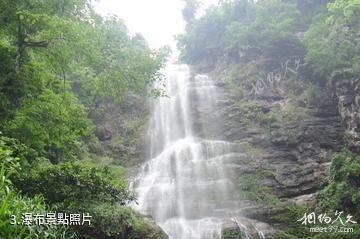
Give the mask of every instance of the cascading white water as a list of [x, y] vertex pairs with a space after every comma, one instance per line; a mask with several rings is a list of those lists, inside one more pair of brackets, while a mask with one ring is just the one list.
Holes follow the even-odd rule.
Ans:
[[[149, 152], [149, 159], [142, 167], [134, 183], [134, 188], [138, 196], [138, 204], [136, 208], [142, 213], [151, 215], [169, 236], [170, 239], [221, 239], [222, 218], [227, 217], [236, 206], [230, 195], [235, 195], [234, 189], [229, 177], [229, 173], [225, 165], [237, 155], [242, 153], [236, 149], [236, 145], [225, 141], [205, 139], [197, 136], [199, 128], [194, 126], [196, 121], [200, 119], [194, 117], [193, 112], [197, 110], [202, 116], [206, 115], [207, 119], [201, 120], [210, 124], [216, 101], [216, 87], [209, 77], [202, 75], [191, 77], [187, 65], [172, 65], [167, 68], [166, 77], [167, 92], [168, 96], [157, 99], [154, 103], [153, 113], [150, 123], [148, 134], [150, 147]], [[206, 123], [201, 128], [206, 131]]]

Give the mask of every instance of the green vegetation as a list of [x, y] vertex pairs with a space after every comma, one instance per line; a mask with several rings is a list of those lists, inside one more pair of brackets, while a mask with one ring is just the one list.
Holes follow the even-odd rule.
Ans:
[[95, 205], [87, 205], [83, 209], [84, 212], [89, 212], [88, 208], [91, 208], [90, 214], [93, 215], [93, 225], [88, 228], [84, 228], [83, 234], [96, 235], [96, 238], [118, 238], [141, 239], [145, 238], [152, 239], [167, 239], [167, 236], [161, 231], [157, 229], [150, 223], [150, 219], [146, 218], [142, 215], [135, 212], [130, 208], [114, 204], [99, 203]]
[[222, 234], [223, 239], [239, 239], [239, 238], [241, 239], [242, 234], [240, 230], [237, 228], [233, 228], [235, 229], [228, 229], [223, 231], [223, 236]]
[[[11, 175], [20, 171], [20, 158], [12, 156], [14, 155], [13, 148], [7, 147], [2, 137], [0, 139], [0, 215], [0, 237], [3, 238], [62, 238], [75, 238], [73, 232], [62, 226], [50, 226], [46, 227], [26, 225], [20, 225], [14, 224], [15, 221], [19, 222], [22, 215], [26, 213], [33, 213], [45, 215], [56, 209], [47, 205], [46, 205], [42, 196], [40, 194], [33, 197], [22, 196], [15, 188], [11, 180]], [[26, 148], [23, 146], [19, 145], [19, 147]], [[6, 138], [5, 141], [10, 139]]]
[[306, 58], [318, 73], [329, 73], [337, 67], [351, 67], [357, 72], [359, 68], [359, 4], [359, 0], [338, 0], [328, 5], [328, 11], [320, 6], [312, 6], [313, 15], [302, 15], [298, 9], [295, 1], [265, 0], [256, 2], [244, 0], [237, 1], [222, 1], [221, 6], [209, 8], [205, 15], [192, 21], [184, 35], [179, 36], [179, 44], [182, 48], [182, 56], [184, 61], [194, 64], [206, 61], [207, 56], [218, 59], [229, 56], [238, 60], [248, 62], [264, 54], [270, 56], [273, 52], [279, 57], [287, 57], [300, 49], [293, 48], [290, 52], [286, 50], [286, 44], [282, 45], [283, 49], [279, 48], [274, 52], [274, 43], [281, 41], [286, 42], [297, 41], [296, 34], [307, 29], [309, 22], [313, 22], [305, 34], [304, 42], [307, 49]]
[[239, 144], [240, 142], [243, 149], [245, 151], [243, 152], [251, 156], [256, 156], [260, 155], [265, 152], [263, 148], [257, 146], [250, 142], [243, 142], [239, 141]]
[[240, 195], [246, 199], [255, 201], [263, 205], [272, 206], [276, 205], [279, 201], [279, 199], [271, 192], [271, 188], [262, 184], [262, 182], [265, 178], [267, 176], [271, 175], [271, 172], [268, 172], [264, 170], [259, 170], [255, 173], [248, 174], [244, 174], [239, 177], [240, 187]]
[[195, 0], [183, 0], [185, 1], [185, 5], [182, 12], [184, 20], [189, 24], [191, 24], [191, 23], [195, 18], [196, 11], [198, 10], [199, 6], [199, 2]]
[[91, 136], [91, 124], [90, 120], [86, 118], [86, 114], [82, 105], [77, 100], [74, 95], [68, 94], [64, 96], [57, 94], [50, 90], [46, 89], [35, 99], [25, 99], [21, 104], [21, 108], [15, 112], [14, 117], [6, 123], [4, 130], [6, 134], [18, 139], [25, 144], [35, 150], [40, 154], [48, 158], [55, 163], [59, 162], [63, 158], [68, 159], [72, 159], [82, 147], [87, 138]]
[[317, 195], [318, 205], [320, 209], [332, 211], [340, 210], [352, 215], [360, 215], [360, 191], [359, 193], [360, 181], [359, 177], [360, 173], [360, 156], [353, 154], [349, 149], [343, 149], [342, 151], [336, 154], [333, 158], [331, 168], [331, 174], [328, 185]]
[[278, 239], [283, 239], [287, 238], [292, 239], [302, 238], [306, 238], [310, 235], [309, 231], [309, 227], [310, 226], [301, 224], [298, 220], [302, 218], [305, 215], [303, 214], [312, 210], [306, 206], [292, 205], [285, 207], [285, 212], [279, 215], [276, 215], [275, 218], [276, 221], [283, 223], [286, 225], [287, 229], [286, 231], [279, 231], [279, 232], [275, 234], [275, 238]]
[[115, 183], [110, 173], [106, 168], [102, 169], [89, 168], [71, 163], [62, 163], [57, 165], [53, 165], [45, 161], [39, 160], [39, 162], [33, 163], [32, 167], [26, 175], [21, 174], [15, 175], [13, 180], [15, 185], [24, 193], [28, 195], [32, 195], [40, 193], [44, 196], [46, 201], [52, 204], [60, 204], [66, 206], [76, 201], [94, 201], [115, 203], [119, 203], [125, 205], [129, 202], [134, 200], [134, 196], [127, 190], [127, 186], [125, 182], [119, 179]]
[[[260, 83], [261, 88], [277, 93], [282, 92], [279, 88], [279, 83], [271, 84], [267, 81], [270, 73], [279, 74], [279, 80], [286, 83], [296, 95], [300, 95], [310, 82], [310, 92], [306, 92], [315, 102], [321, 95], [314, 96], [316, 88], [323, 89], [325, 85], [324, 80], [330, 77], [332, 72], [342, 68], [349, 68], [355, 76], [359, 71], [360, 36], [359, 21], [359, 0], [337, 0], [325, 6], [325, 1], [318, 2], [314, 1], [274, 0], [253, 1], [241, 0], [229, 0], [212, 7], [201, 17], [193, 20], [188, 24], [186, 33], [178, 37], [182, 60], [187, 63], [205, 67], [211, 67], [215, 64], [228, 68], [229, 87], [233, 96], [241, 97], [251, 94], [255, 84]], [[296, 64], [286, 71], [284, 65], [291, 67], [288, 63], [295, 59], [300, 60], [301, 64]], [[299, 78], [300, 65], [305, 66], [305, 72]]]
[[[165, 48], [156, 51], [151, 49], [141, 34], [130, 36], [123, 21], [114, 17], [104, 18], [95, 13], [90, 0], [45, 1], [27, 0], [0, 1], [0, 163], [1, 167], [0, 202], [0, 238], [113, 238], [120, 235], [125, 238], [151, 238], [152, 233], [161, 233], [146, 220], [126, 206], [135, 199], [123, 178], [125, 169], [119, 165], [111, 170], [105, 167], [110, 164], [98, 159], [106, 156], [94, 156], [89, 153], [89, 144], [96, 142], [92, 113], [97, 111], [99, 103], [108, 102], [118, 106], [130, 95], [139, 95], [140, 99], [147, 95], [161, 95], [160, 88], [148, 93], [148, 88], [162, 79], [159, 71], [162, 67], [169, 50]], [[20, 220], [23, 213], [44, 214], [55, 211], [70, 213], [88, 213], [93, 216], [94, 227], [78, 226], [80, 227], [10, 225], [12, 213]], [[135, 128], [139, 125], [130, 125], [126, 128]], [[114, 178], [113, 172], [120, 178]]]
[[227, 55], [243, 60], [248, 61], [253, 59], [261, 54], [262, 48], [270, 45], [272, 41], [281, 37], [290, 37], [292, 33], [299, 29], [303, 24], [300, 14], [295, 5], [292, 1], [270, 0], [255, 3], [251, 1], [242, 0], [240, 1], [222, 1], [219, 7], [213, 7], [209, 9], [204, 16], [191, 22], [187, 29], [186, 34], [179, 36], [179, 44], [182, 48], [182, 57], [184, 61], [195, 64], [205, 61], [209, 57], [215, 61]]
[[333, 3], [329, 3], [328, 7], [328, 11], [314, 17], [312, 24], [305, 35], [305, 43], [307, 47], [306, 59], [311, 63], [314, 68], [315, 72], [322, 76], [329, 77], [334, 70], [343, 67], [348, 68], [352, 68], [355, 74], [360, 72], [359, 64], [360, 60], [359, 56], [360, 46], [359, 41], [360, 37], [359, 32], [360, 20], [360, 2], [357, 0], [337, 0]]
[[[160, 70], [170, 49], [151, 50], [141, 35], [130, 35], [123, 21], [114, 17], [104, 18], [96, 14], [89, 0], [44, 1], [30, 0], [0, 0], [0, 238], [7, 238], [155, 238], [164, 238], [163, 233], [152, 226], [150, 220], [132, 211], [127, 205], [136, 200], [123, 178], [127, 171], [126, 166], [133, 164], [132, 154], [127, 152], [115, 160], [109, 151], [125, 151], [137, 143], [137, 138], [146, 116], [136, 112], [129, 118], [121, 117], [121, 135], [114, 138], [105, 150], [95, 137], [95, 121], [101, 121], [107, 109], [104, 105], [120, 106], [126, 109], [133, 107], [122, 103], [128, 98], [142, 104], [142, 99], [149, 95], [159, 96], [163, 94], [160, 88], [148, 93], [149, 86], [162, 80]], [[348, 69], [354, 75], [360, 74], [360, 0], [335, 0], [326, 5], [316, 1], [274, 0], [249, 1], [245, 0], [224, 0], [217, 6], [211, 7], [203, 16], [196, 18], [199, 5], [196, 0], [186, 0], [183, 15], [186, 21], [186, 32], [178, 37], [182, 61], [202, 67], [225, 66], [229, 69], [226, 82], [232, 96], [237, 101], [242, 113], [242, 123], [246, 125], [252, 124], [269, 129], [273, 123], [284, 123], [299, 119], [305, 108], [318, 107], [329, 93], [325, 89], [334, 70]], [[359, 156], [348, 150], [343, 150], [333, 157], [329, 184], [317, 194], [317, 205], [314, 209], [329, 212], [340, 210], [358, 217], [360, 213], [359, 177], [360, 173]], [[75, 213], [89, 213], [93, 220], [93, 225], [79, 227], [11, 225], [13, 215], [20, 219], [23, 213], [44, 214], [56, 211]], [[288, 231], [277, 233], [277, 238], [359, 238], [359, 230], [351, 234], [310, 235], [297, 221], [307, 209], [293, 206], [282, 220], [288, 222]], [[277, 199], [270, 190], [261, 184], [265, 172], [260, 171], [253, 175], [245, 175], [241, 177], [243, 197], [267, 205], [276, 205]], [[275, 112], [270, 104], [266, 105], [264, 98], [281, 102], [280, 108]], [[259, 153], [257, 148], [247, 144], [247, 151], [254, 154]], [[261, 88], [268, 90], [267, 95], [256, 92]], [[291, 95], [286, 99], [284, 89], [289, 90]], [[102, 152], [92, 155], [89, 148]], [[305, 2], [309, 5], [307, 9], [302, 6]]]
[[[238, 102], [240, 108], [241, 116], [240, 122], [246, 125], [257, 125], [262, 127], [266, 129], [270, 129], [273, 123], [280, 123], [285, 124], [299, 119], [301, 115], [305, 113], [306, 109], [296, 106], [296, 102], [289, 101], [283, 102], [283, 104], [278, 106], [276, 111], [272, 111], [269, 104], [265, 101], [259, 100], [251, 100], [243, 99]], [[320, 95], [315, 96], [320, 98]]]
[[[0, 177], [0, 202], [0, 238], [90, 238], [94, 236], [98, 238], [111, 238], [115, 236], [123, 236], [127, 238], [165, 238], [161, 230], [155, 229], [149, 220], [138, 214], [125, 205], [135, 200], [134, 194], [128, 190], [126, 182], [119, 178], [115, 178], [108, 168], [98, 169], [86, 166], [81, 161], [69, 162], [64, 162], [54, 165], [46, 158], [38, 157], [35, 151], [15, 139], [1, 136], [0, 141], [0, 160], [1, 164]], [[23, 215], [27, 213], [43, 215], [54, 212], [75, 213], [90, 213], [92, 226], [74, 227], [55, 225], [41, 226], [21, 224]], [[18, 224], [13, 226], [14, 215]]]
[[[2, 163], [0, 173], [0, 197], [1, 201], [0, 208], [0, 238], [80, 238], [86, 235], [91, 235], [97, 238], [110, 238], [118, 236], [136, 239], [147, 238], [160, 239], [165, 237], [161, 231], [155, 230], [149, 221], [127, 207], [123, 206], [134, 199], [133, 195], [128, 191], [126, 185], [123, 181], [116, 184], [112, 182], [113, 178], [106, 171], [102, 172], [94, 168], [87, 170], [79, 166], [68, 164], [61, 164], [54, 166], [45, 161], [37, 166], [33, 165], [31, 169], [25, 169], [29, 173], [24, 174], [24, 169], [20, 169], [19, 158], [12, 156], [14, 152], [0, 140], [0, 158]], [[38, 226], [34, 225], [13, 225], [14, 220], [21, 223], [23, 214], [28, 213], [43, 215], [57, 211], [72, 213], [89, 213], [92, 218], [90, 227], [67, 227], [59, 225]], [[27, 196], [22, 196], [17, 188], [21, 189], [21, 194], [26, 192]]]
[[358, 238], [360, 234], [360, 229], [358, 224], [348, 224], [343, 225], [338, 221], [335, 226], [343, 227], [347, 226], [353, 228], [353, 233], [310, 233], [309, 228], [313, 225], [303, 225], [297, 221], [305, 215], [303, 214], [314, 212], [318, 215], [326, 213], [333, 221], [336, 217], [335, 212], [343, 212], [342, 217], [343, 222], [345, 223], [347, 214], [353, 216], [352, 221], [359, 221], [356, 219], [359, 214], [359, 186], [360, 164], [359, 156], [354, 154], [349, 150], [345, 148], [340, 152], [334, 155], [332, 160], [331, 173], [328, 185], [316, 194], [316, 204], [314, 208], [294, 205], [288, 207], [285, 214], [275, 219], [286, 224], [288, 230], [277, 233], [275, 237], [277, 239], [288, 238], [301, 238], [318, 239], [325, 238], [329, 239], [342, 238], [351, 239]]
[[123, 178], [129, 175], [129, 168], [124, 165], [123, 166], [123, 162], [120, 162], [116, 159], [112, 157], [106, 156], [100, 156], [92, 154], [91, 153], [91, 157], [83, 159], [82, 160], [77, 162], [78, 164], [87, 168], [94, 168], [96, 167], [105, 168], [112, 174], [114, 178]]
[[246, 100], [239, 102], [239, 106], [241, 109], [242, 115], [241, 119], [245, 124], [257, 123], [261, 125], [268, 126], [272, 123], [276, 121], [275, 116], [273, 113], [269, 112], [269, 110], [266, 106], [262, 105], [262, 101], [244, 101]]
[[326, 98], [327, 95], [325, 91], [318, 86], [314, 84], [309, 84], [305, 90], [304, 90], [300, 96], [307, 106], [311, 107], [312, 106], [320, 106], [324, 98]]

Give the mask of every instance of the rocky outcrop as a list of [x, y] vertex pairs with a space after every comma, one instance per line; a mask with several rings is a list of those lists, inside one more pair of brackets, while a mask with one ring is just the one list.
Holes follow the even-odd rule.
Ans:
[[146, 235], [143, 235], [143, 238], [146, 239], [167, 239], [169, 238], [167, 234], [160, 228], [152, 218], [148, 216], [144, 216], [144, 221], [149, 225], [149, 229], [146, 233]]
[[[199, 118], [196, 126], [200, 137], [222, 139], [237, 144], [234, 150], [234, 156], [226, 162], [232, 182], [238, 185], [240, 197], [245, 186], [244, 176], [252, 177], [264, 188], [268, 188], [270, 193], [276, 196], [279, 200], [276, 206], [269, 206], [250, 198], [238, 212], [248, 220], [269, 226], [264, 229], [266, 238], [271, 238], [276, 228], [283, 229], [287, 226], [276, 220], [278, 216], [284, 214], [286, 206], [290, 204], [314, 204], [314, 193], [327, 183], [329, 175], [332, 155], [344, 144], [345, 130], [349, 131], [354, 138], [358, 137], [359, 121], [359, 91], [358, 80], [342, 75], [340, 79], [349, 78], [341, 83], [346, 85], [343, 90], [338, 84], [333, 92], [330, 88], [325, 88], [318, 93], [311, 93], [313, 98], [308, 100], [306, 93], [307, 89], [311, 87], [305, 78], [306, 74], [301, 75], [301, 60], [293, 60], [294, 67], [287, 63], [286, 68], [280, 69], [279, 76], [256, 72], [257, 76], [265, 76], [263, 80], [247, 81], [243, 79], [246, 85], [242, 89], [242, 95], [234, 95], [226, 79], [232, 74], [228, 67], [210, 73], [217, 83], [218, 91], [216, 106], [217, 110], [212, 112], [202, 119], [197, 112], [193, 112], [194, 116]], [[231, 220], [223, 225], [223, 238], [244, 238], [244, 232], [238, 224]], [[294, 100], [293, 94], [288, 85], [293, 80], [291, 76], [285, 77], [286, 73], [294, 69], [299, 70], [296, 74], [297, 86], [302, 93]], [[254, 238], [265, 238], [256, 234], [251, 223], [246, 226]], [[269, 60], [273, 65], [280, 64], [278, 59]], [[196, 110], [206, 112], [206, 108], [199, 105]], [[275, 68], [270, 67], [269, 71], [277, 72]], [[252, 72], [245, 74], [251, 77]], [[201, 126], [206, 124], [207, 128]]]
[[267, 239], [271, 239], [272, 237], [271, 235], [275, 232], [274, 228], [269, 225], [269, 224], [254, 220], [249, 219], [244, 217], [234, 217], [224, 222], [222, 232], [222, 238], [227, 239], [239, 239], [254, 238]]
[[[232, 161], [234, 175], [235, 177], [246, 172], [252, 172], [261, 170], [264, 174], [263, 183], [272, 188], [276, 195], [281, 198], [288, 198], [306, 194], [312, 193], [319, 189], [323, 184], [327, 182], [332, 154], [341, 145], [344, 131], [340, 116], [337, 110], [337, 104], [336, 100], [329, 100], [324, 102], [316, 108], [306, 110], [303, 108], [297, 110], [304, 111], [297, 119], [280, 122], [275, 121], [265, 125], [253, 123], [244, 122], [243, 118], [246, 117], [242, 108], [235, 99], [232, 99], [224, 89], [222, 98], [218, 103], [218, 111], [212, 113], [218, 117], [215, 121], [223, 121], [222, 127], [218, 131], [209, 137], [220, 137], [228, 141], [248, 146], [244, 152], [248, 156]], [[265, 120], [268, 115], [281, 114], [281, 113], [276, 105], [283, 104], [287, 99], [284, 93], [284, 99], [274, 100], [275, 99], [268, 100], [261, 99], [259, 112], [264, 115]], [[209, 128], [206, 132], [213, 132]]]
[[[272, 123], [269, 128], [265, 129], [259, 126], [253, 125], [249, 127], [245, 124], [241, 124], [241, 109], [232, 100], [228, 100], [224, 106], [219, 109], [225, 120], [223, 130], [226, 140], [244, 145], [250, 145], [250, 149], [244, 148], [246, 156], [233, 160], [231, 165], [234, 181], [239, 183], [241, 189], [241, 175], [253, 175], [260, 171], [262, 175], [259, 182], [265, 186], [271, 188], [271, 192], [285, 202], [282, 206], [261, 207], [257, 206], [240, 209], [241, 215], [261, 222], [265, 222], [277, 228], [285, 228], [282, 224], [276, 220], [277, 215], [283, 214], [286, 206], [293, 203], [298, 204], [309, 204], [314, 203], [313, 194], [327, 182], [330, 172], [331, 156], [343, 142], [342, 141], [344, 130], [336, 105], [336, 101], [332, 101], [321, 107], [303, 115], [299, 119], [285, 123]], [[237, 230], [235, 226], [229, 226], [223, 230]], [[266, 238], [271, 238], [271, 234], [266, 234]]]
[[338, 107], [337, 107], [343, 123], [347, 131], [348, 137], [349, 142], [354, 152], [360, 153], [360, 77], [353, 72], [352, 69], [344, 69], [333, 72], [330, 83], [335, 96], [338, 101]]

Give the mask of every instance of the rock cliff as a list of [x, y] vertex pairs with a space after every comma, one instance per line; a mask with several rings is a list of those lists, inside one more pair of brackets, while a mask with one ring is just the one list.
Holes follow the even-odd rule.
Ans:
[[[258, 223], [262, 225], [267, 238], [271, 238], [272, 233], [287, 226], [274, 218], [284, 213], [284, 206], [292, 204], [300, 204], [314, 205], [314, 194], [328, 182], [332, 155], [340, 149], [345, 142], [350, 143], [355, 150], [359, 150], [359, 79], [345, 70], [334, 73], [331, 83], [312, 84], [307, 73], [310, 69], [304, 64], [301, 55], [285, 59], [267, 59], [263, 61], [268, 64], [257, 65], [252, 68], [247, 65], [238, 64], [234, 65], [225, 64], [212, 71], [208, 71], [203, 68], [194, 68], [194, 72], [202, 72], [212, 76], [218, 86], [217, 107], [216, 112], [206, 112], [206, 108], [199, 105], [194, 108], [193, 116], [198, 118], [194, 126], [198, 129], [199, 136], [204, 137], [222, 139], [237, 144], [235, 151], [242, 152], [243, 156], [233, 157], [226, 165], [230, 169], [232, 180], [238, 187], [240, 197], [247, 201], [246, 207], [238, 209], [245, 218], [237, 219], [246, 224], [250, 222], [251, 228]], [[232, 219], [224, 225], [224, 238], [232, 238], [236, 231], [243, 233], [237, 223]], [[245, 85], [234, 85], [232, 81], [233, 77], [240, 78]], [[197, 105], [196, 96], [193, 96], [193, 104]], [[252, 229], [253, 233], [257, 234], [256, 230]]]

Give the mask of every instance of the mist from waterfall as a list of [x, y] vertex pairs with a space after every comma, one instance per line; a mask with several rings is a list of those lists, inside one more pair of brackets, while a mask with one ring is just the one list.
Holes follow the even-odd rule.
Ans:
[[[206, 131], [215, 125], [214, 115], [217, 98], [217, 90], [212, 79], [204, 75], [191, 76], [189, 69], [186, 65], [169, 65], [166, 70], [166, 84], [168, 97], [164, 97], [154, 100], [153, 109], [148, 131], [149, 146], [148, 161], [144, 163], [134, 183], [134, 187], [138, 197], [138, 205], [136, 209], [145, 214], [151, 215], [156, 221], [172, 239], [220, 239], [223, 217], [229, 217], [238, 205], [230, 197], [236, 195], [234, 187], [229, 178], [229, 173], [225, 165], [240, 153], [235, 144], [224, 141], [199, 137], [199, 130]], [[204, 122], [200, 125], [196, 123]]]

